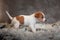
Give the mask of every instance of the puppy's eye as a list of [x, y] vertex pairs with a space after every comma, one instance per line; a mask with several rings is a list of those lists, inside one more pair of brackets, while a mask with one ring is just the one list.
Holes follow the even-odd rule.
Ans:
[[40, 17], [43, 18], [43, 17], [44, 16]]

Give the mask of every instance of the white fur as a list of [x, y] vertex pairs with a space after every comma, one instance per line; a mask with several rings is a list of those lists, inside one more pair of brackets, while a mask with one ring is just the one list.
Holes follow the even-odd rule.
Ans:
[[7, 10], [6, 13], [11, 20], [13, 19], [8, 12]]
[[[21, 15], [19, 16], [24, 16], [24, 25], [29, 25], [29, 26], [33, 32], [36, 32], [35, 23], [36, 25], [37, 20], [34, 16], [34, 14], [30, 15]], [[14, 25], [15, 28], [19, 28], [20, 23], [19, 22], [16, 18], [17, 17], [12, 18], [7, 11], [6, 12], [10, 19], [12, 19], [12, 20], [11, 24]], [[45, 21], [45, 18], [42, 20]], [[43, 13], [43, 15], [44, 15], [44, 14]]]

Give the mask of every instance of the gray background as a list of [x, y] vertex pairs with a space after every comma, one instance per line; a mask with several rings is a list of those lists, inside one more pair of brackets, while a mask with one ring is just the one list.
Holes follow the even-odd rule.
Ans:
[[8, 22], [9, 20], [8, 16], [6, 15], [5, 11], [8, 10], [12, 17], [13, 15], [13, 17], [21, 14], [27, 15], [31, 14], [36, 11], [41, 11], [45, 13], [47, 21], [45, 22], [48, 23], [52, 23], [56, 22], [60, 20], [60, 0], [0, 0], [0, 22]]

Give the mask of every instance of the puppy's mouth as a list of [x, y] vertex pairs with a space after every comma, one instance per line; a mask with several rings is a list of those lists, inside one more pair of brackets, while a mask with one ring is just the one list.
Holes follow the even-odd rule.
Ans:
[[44, 18], [42, 19], [37, 19], [41, 22], [45, 22], [47, 20]]

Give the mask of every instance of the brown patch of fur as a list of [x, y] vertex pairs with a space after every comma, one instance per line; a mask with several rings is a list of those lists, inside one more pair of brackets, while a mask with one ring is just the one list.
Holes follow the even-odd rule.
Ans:
[[22, 24], [24, 24], [24, 17], [22, 16], [16, 16], [16, 19]]
[[43, 16], [41, 12], [35, 12], [35, 17], [38, 18], [43, 18]]

